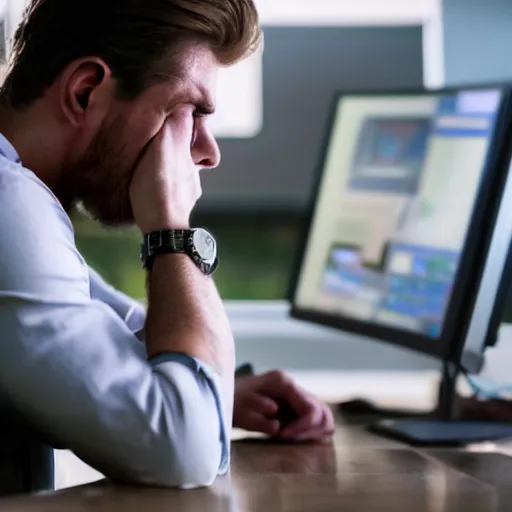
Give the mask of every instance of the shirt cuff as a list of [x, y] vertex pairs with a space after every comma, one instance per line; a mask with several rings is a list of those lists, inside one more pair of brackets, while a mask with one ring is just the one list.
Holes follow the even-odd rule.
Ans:
[[190, 369], [197, 375], [201, 375], [207, 382], [213, 394], [219, 417], [220, 429], [220, 440], [222, 447], [222, 452], [219, 473], [222, 474], [226, 473], [229, 467], [230, 441], [227, 432], [227, 427], [225, 423], [225, 417], [219, 390], [219, 377], [212, 368], [196, 358], [180, 352], [170, 352], [166, 353], [162, 353], [148, 361], [153, 368], [161, 364], [169, 362], [176, 362], [182, 364]]

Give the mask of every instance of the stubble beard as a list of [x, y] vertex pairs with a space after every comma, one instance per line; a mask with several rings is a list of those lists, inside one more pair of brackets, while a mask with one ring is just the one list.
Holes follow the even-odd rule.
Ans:
[[81, 160], [71, 168], [66, 170], [66, 192], [70, 194], [73, 206], [88, 217], [99, 222], [106, 227], [117, 227], [133, 225], [134, 221], [129, 192], [136, 161], [130, 163], [129, 158], [130, 153], [126, 145], [121, 142], [125, 125], [123, 119], [118, 118], [110, 124], [102, 126]]

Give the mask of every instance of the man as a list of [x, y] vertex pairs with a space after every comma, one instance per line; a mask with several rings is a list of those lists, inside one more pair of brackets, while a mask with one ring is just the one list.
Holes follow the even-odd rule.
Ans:
[[[7, 403], [56, 446], [65, 446], [112, 480], [188, 488], [211, 484], [217, 475], [227, 471], [230, 456], [229, 429], [232, 425], [293, 441], [316, 440], [332, 433], [333, 423], [330, 410], [299, 389], [289, 378], [278, 372], [235, 380], [235, 348], [224, 309], [211, 277], [217, 263], [215, 241], [207, 231], [191, 231], [189, 216], [201, 193], [199, 170], [217, 167], [221, 155], [206, 120], [213, 111], [217, 67], [234, 63], [252, 52], [260, 42], [258, 16], [251, 0], [33, 0], [14, 39], [12, 62], [0, 93], [0, 220], [0, 324], [1, 328], [0, 389]], [[132, 301], [108, 286], [88, 267], [77, 250], [68, 213], [76, 205], [108, 227], [135, 223], [144, 239], [143, 262], [147, 272], [148, 314]], [[280, 425], [278, 410], [281, 402], [289, 404], [298, 417], [288, 425]]]

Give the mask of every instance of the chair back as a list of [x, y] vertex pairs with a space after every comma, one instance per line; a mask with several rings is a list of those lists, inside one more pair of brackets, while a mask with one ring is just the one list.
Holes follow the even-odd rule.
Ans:
[[54, 490], [54, 449], [44, 442], [41, 436], [18, 415], [9, 408], [0, 406], [0, 495], [7, 495]]

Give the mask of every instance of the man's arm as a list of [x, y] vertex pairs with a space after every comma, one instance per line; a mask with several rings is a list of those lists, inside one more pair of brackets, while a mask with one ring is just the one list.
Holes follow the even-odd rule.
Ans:
[[137, 334], [137, 338], [144, 340], [144, 328], [146, 320], [146, 308], [138, 301], [128, 296], [107, 283], [97, 271], [89, 266], [90, 293], [92, 299], [100, 301], [111, 307], [123, 321], [133, 333]]
[[[0, 367], [0, 386], [7, 399], [32, 425], [75, 453], [109, 478], [120, 481], [183, 487], [210, 485], [217, 474], [227, 471], [229, 457], [228, 422], [225, 417], [219, 376], [197, 360], [170, 353], [148, 361], [146, 350], [115, 311], [102, 302], [91, 298], [88, 268], [76, 249], [70, 221], [45, 188], [16, 169], [16, 173], [0, 180], [0, 216], [7, 229], [0, 231], [2, 262], [0, 269], [0, 324], [2, 328]], [[170, 338], [177, 335], [169, 324], [165, 326]]]
[[[334, 419], [331, 409], [326, 405], [302, 389], [286, 375], [278, 371], [269, 372], [261, 375], [255, 375], [251, 364], [244, 364], [237, 368], [236, 372], [233, 426], [270, 435], [276, 435], [281, 438], [283, 434], [289, 433], [288, 441], [319, 440], [331, 435], [334, 430]], [[107, 284], [94, 270], [90, 269], [91, 291], [93, 297], [109, 305], [128, 325], [132, 331], [136, 332], [144, 325], [146, 315], [145, 308], [138, 302]], [[283, 401], [295, 410], [295, 421], [283, 424], [283, 414], [279, 407]], [[288, 428], [284, 432], [285, 424]]]
[[[171, 254], [158, 256], [149, 277], [149, 304], [146, 325], [146, 345], [150, 359], [168, 352], [176, 352], [186, 354], [208, 364], [222, 379], [226, 419], [230, 421], [232, 416], [235, 363], [234, 346], [232, 335], [223, 305], [213, 281], [202, 273], [187, 255]], [[168, 328], [172, 319], [172, 335]]]
[[[146, 317], [147, 313], [145, 307], [139, 302], [116, 289], [105, 281], [97, 271], [89, 267], [91, 297], [110, 306], [135, 334], [141, 340], [145, 341], [146, 337], [145, 329]], [[165, 315], [165, 324], [167, 328], [176, 329], [178, 319], [174, 315], [170, 317]], [[231, 335], [225, 316], [224, 309], [214, 314], [218, 320], [224, 317], [225, 327], [228, 336], [232, 336]], [[204, 315], [210, 315], [214, 312], [209, 306]], [[163, 283], [168, 283], [169, 279], [165, 277], [159, 277]], [[218, 296], [217, 291], [214, 286], [212, 293], [217, 296], [217, 306], [218, 304]], [[197, 272], [195, 268], [191, 268], [188, 263], [188, 271]], [[159, 289], [152, 285], [151, 290], [156, 293]], [[190, 293], [190, 289], [185, 288], [185, 296]], [[237, 372], [243, 372], [245, 367], [241, 367]], [[150, 299], [154, 303], [158, 298]], [[166, 332], [163, 328], [161, 332]], [[211, 283], [206, 284], [213, 286]]]
[[[146, 324], [146, 344], [149, 358], [164, 357], [168, 354], [180, 353], [207, 364], [219, 376], [222, 388], [225, 419], [231, 424], [234, 394], [235, 353], [234, 342], [225, 310], [212, 279], [203, 274], [187, 254], [164, 254], [156, 257], [148, 274], [148, 296], [149, 300]], [[130, 195], [133, 217], [143, 236], [158, 230], [187, 229], [191, 212], [201, 193], [199, 170], [189, 153], [190, 138], [184, 136], [187, 145], [183, 146], [183, 134], [176, 135], [168, 124], [164, 125], [148, 147], [133, 176], [130, 188]], [[169, 328], [171, 318], [173, 323], [172, 332]]]

